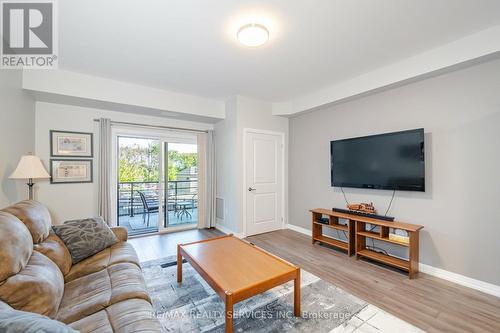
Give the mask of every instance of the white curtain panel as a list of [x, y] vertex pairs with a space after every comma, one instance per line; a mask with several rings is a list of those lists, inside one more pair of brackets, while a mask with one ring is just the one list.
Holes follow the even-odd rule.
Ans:
[[210, 227], [216, 227], [216, 154], [215, 135], [213, 130], [209, 130], [207, 134], [206, 147], [207, 147], [206, 160], [206, 173], [207, 177], [206, 181], [207, 205], [206, 215], [207, 219], [207, 225]]
[[215, 146], [214, 131], [209, 129], [208, 133], [200, 133], [198, 136], [198, 148], [199, 160], [198, 164], [199, 172], [199, 217], [198, 228], [206, 228], [215, 227], [216, 219], [215, 215], [216, 211], [216, 204], [215, 200], [216, 196], [216, 181], [215, 158]]
[[98, 172], [99, 177], [98, 180], [98, 213], [110, 226], [112, 222], [111, 215], [111, 193], [110, 189], [111, 167], [111, 120], [107, 118], [99, 118], [99, 149]]

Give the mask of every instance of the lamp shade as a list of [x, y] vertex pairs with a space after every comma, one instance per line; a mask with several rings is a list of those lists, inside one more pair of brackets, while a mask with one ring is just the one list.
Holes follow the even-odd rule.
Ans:
[[14, 179], [30, 179], [50, 178], [50, 176], [44, 167], [41, 161], [37, 156], [31, 155], [25, 155], [21, 157], [21, 158], [16, 169], [9, 178]]

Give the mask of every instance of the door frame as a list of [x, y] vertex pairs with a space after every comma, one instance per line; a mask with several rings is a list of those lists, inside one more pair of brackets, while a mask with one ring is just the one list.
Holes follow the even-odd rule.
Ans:
[[280, 136], [282, 144], [281, 149], [282, 164], [281, 169], [281, 179], [282, 183], [281, 188], [282, 193], [281, 198], [281, 229], [286, 229], [286, 199], [287, 197], [285, 191], [286, 188], [285, 183], [286, 176], [285, 173], [285, 158], [286, 144], [285, 137], [286, 137], [284, 132], [272, 131], [259, 129], [249, 128], [243, 128], [243, 157], [242, 159], [243, 163], [242, 185], [243, 183], [242, 190], [243, 195], [242, 200], [242, 205], [243, 237], [247, 237], [248, 222], [246, 212], [247, 214], [247, 188], [248, 188], [246, 175], [247, 169], [247, 159], [246, 152], [247, 154], [246, 141], [247, 136], [249, 133], [260, 134], [264, 134]]
[[[111, 130], [111, 144], [112, 148], [111, 155], [111, 167], [110, 182], [111, 200], [113, 204], [111, 206], [111, 220], [114, 226], [118, 225], [117, 210], [117, 205], [118, 169], [119, 165], [118, 154], [118, 137], [122, 136], [127, 137], [132, 137], [156, 140], [163, 142], [169, 142], [192, 143], [186, 133], [174, 130], [163, 130], [152, 128], [124, 125], [122, 126], [113, 126]], [[187, 230], [196, 229], [198, 224], [194, 225], [186, 225], [165, 227], [165, 220], [159, 223], [157, 232], [136, 235], [130, 237], [139, 237]], [[163, 193], [165, 184], [164, 163], [160, 157], [160, 179], [163, 179], [163, 184], [160, 180], [160, 188]], [[162, 208], [160, 208], [158, 215], [163, 215]]]

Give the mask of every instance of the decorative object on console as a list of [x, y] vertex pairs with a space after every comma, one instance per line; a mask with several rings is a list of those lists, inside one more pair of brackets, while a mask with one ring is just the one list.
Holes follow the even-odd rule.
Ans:
[[93, 157], [93, 133], [77, 132], [64, 131], [50, 130], [50, 145], [51, 157]]
[[47, 179], [51, 177], [47, 172], [41, 161], [38, 157], [33, 155], [30, 153], [27, 155], [22, 156], [14, 172], [11, 174], [10, 179], [28, 179], [28, 184], [29, 199], [32, 200], [33, 198], [33, 188], [34, 184], [33, 179]]
[[347, 204], [347, 208], [352, 211], [356, 211], [361, 212], [372, 214], [377, 214], [377, 212], [373, 204], [373, 202], [369, 203], [349, 204]]
[[407, 244], [409, 244], [409, 236], [407, 231], [396, 229], [391, 228], [390, 231], [389, 235], [389, 239], [395, 241]]
[[80, 160], [70, 159], [72, 160], [51, 159], [50, 164], [51, 184], [74, 183], [93, 183], [93, 161], [89, 159]]
[[394, 221], [394, 217], [383, 215], [372, 214], [364, 212], [358, 211], [353, 211], [345, 209], [336, 208], [332, 208], [332, 211], [335, 212], [339, 213], [355, 215], [370, 218], [383, 220], [388, 221]]

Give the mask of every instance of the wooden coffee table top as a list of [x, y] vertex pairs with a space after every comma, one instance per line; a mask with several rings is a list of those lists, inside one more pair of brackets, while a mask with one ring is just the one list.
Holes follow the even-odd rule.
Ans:
[[182, 283], [182, 257], [186, 258], [191, 265], [205, 280], [224, 301], [225, 305], [225, 333], [233, 333], [234, 304], [292, 280], [294, 281], [294, 316], [301, 317], [300, 291], [301, 285], [300, 268], [293, 265], [247, 242], [229, 235], [186, 244], [178, 244], [177, 259], [177, 280], [180, 287]]
[[255, 286], [289, 274], [294, 274], [298, 268], [295, 266], [245, 241], [229, 235], [204, 241], [181, 245], [180, 246], [188, 260], [198, 271], [201, 270], [211, 281], [210, 282], [216, 284], [218, 289], [231, 293], [236, 293]]

